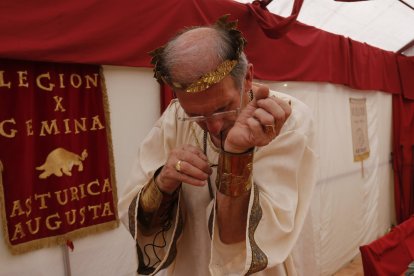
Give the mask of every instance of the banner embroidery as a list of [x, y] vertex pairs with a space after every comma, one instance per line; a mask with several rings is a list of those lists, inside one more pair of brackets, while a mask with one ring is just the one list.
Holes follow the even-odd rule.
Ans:
[[7, 244], [13, 254], [57, 244], [63, 244], [68, 240], [105, 230], [109, 230], [118, 226], [117, 199], [107, 95], [100, 66], [93, 65], [63, 64], [9, 60], [0, 60], [0, 207], [4, 236]]

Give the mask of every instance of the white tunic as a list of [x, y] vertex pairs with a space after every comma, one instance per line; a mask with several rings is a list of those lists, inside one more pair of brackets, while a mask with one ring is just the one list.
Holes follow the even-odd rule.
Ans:
[[[254, 155], [253, 172], [253, 185], [250, 199], [245, 242], [233, 245], [222, 244], [218, 235], [218, 227], [214, 215], [215, 198], [210, 197], [208, 186], [196, 187], [183, 183], [177, 208], [174, 212], [174, 221], [165, 236], [165, 246], [161, 248], [147, 245], [154, 242], [161, 246], [164, 242], [162, 235], [146, 237], [141, 234], [137, 225], [138, 200], [142, 187], [149, 182], [156, 170], [164, 164], [171, 149], [183, 144], [192, 144], [203, 150], [203, 130], [195, 123], [178, 121], [176, 118], [185, 114], [178, 101], [173, 100], [141, 145], [128, 182], [127, 193], [121, 198], [119, 206], [121, 219], [134, 237], [141, 252], [141, 264], [149, 262], [145, 252], [150, 256], [154, 269], [153, 274], [162, 275], [244, 275], [259, 271], [256, 275], [296, 275], [290, 253], [302, 228], [310, 204], [316, 177], [316, 155], [313, 150], [314, 146], [314, 132], [311, 111], [301, 102], [285, 94], [271, 91], [276, 96], [291, 101], [292, 112], [279, 134], [269, 145], [257, 148]], [[207, 155], [210, 162], [217, 164], [218, 152], [208, 137], [207, 148]], [[216, 189], [215, 184], [216, 170], [214, 170], [211, 181], [214, 197]], [[161, 259], [157, 263], [156, 255]]]

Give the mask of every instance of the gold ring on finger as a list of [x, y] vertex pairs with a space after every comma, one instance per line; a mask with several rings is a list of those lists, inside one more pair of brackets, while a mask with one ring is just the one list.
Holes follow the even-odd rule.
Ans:
[[177, 172], [181, 172], [181, 160], [178, 160], [176, 164], [175, 163], [175, 168]]

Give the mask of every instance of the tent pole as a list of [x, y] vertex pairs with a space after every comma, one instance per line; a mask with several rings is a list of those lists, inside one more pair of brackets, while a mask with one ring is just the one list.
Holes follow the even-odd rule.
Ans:
[[408, 7], [413, 10], [414, 10], [414, 7], [412, 6], [408, 3], [403, 0], [397, 0]]
[[63, 256], [64, 266], [65, 276], [71, 276], [70, 258], [69, 257], [68, 246], [65, 244], [61, 246], [61, 247], [63, 251]]

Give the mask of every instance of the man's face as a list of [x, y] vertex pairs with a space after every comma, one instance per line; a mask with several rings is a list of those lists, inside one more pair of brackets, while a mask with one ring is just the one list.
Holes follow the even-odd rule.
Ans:
[[176, 92], [177, 97], [188, 117], [201, 116], [210, 117], [204, 120], [197, 121], [201, 128], [208, 131], [213, 142], [218, 147], [220, 147], [221, 135], [225, 138], [228, 132], [234, 124], [235, 119], [236, 117], [234, 113], [226, 116], [215, 118], [214, 113], [234, 110], [240, 107], [241, 101], [241, 97], [240, 90], [236, 88], [233, 80], [229, 75], [220, 82], [201, 92], [191, 93], [180, 91]]

